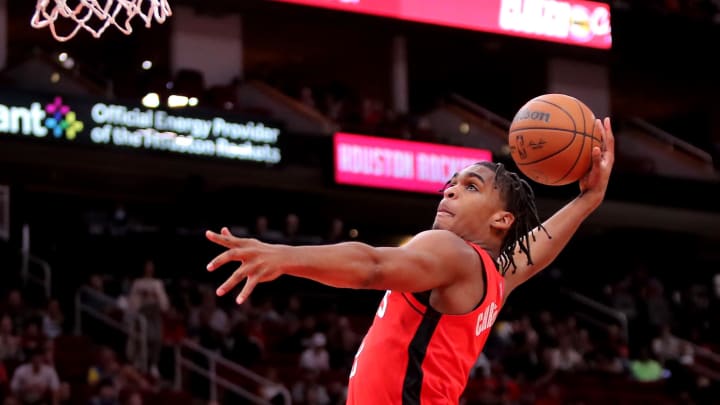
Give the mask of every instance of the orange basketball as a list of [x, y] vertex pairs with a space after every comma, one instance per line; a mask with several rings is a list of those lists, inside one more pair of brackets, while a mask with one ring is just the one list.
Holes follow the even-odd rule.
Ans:
[[595, 131], [595, 115], [584, 103], [573, 97], [563, 94], [545, 94], [532, 99], [520, 108], [511, 123], [509, 131], [509, 144], [511, 156], [520, 171], [534, 181], [545, 185], [558, 186], [570, 184], [582, 178], [591, 168], [591, 149], [602, 142], [601, 134]]

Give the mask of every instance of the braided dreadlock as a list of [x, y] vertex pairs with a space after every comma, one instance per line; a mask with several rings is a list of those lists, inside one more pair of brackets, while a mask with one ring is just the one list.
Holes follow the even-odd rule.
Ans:
[[528, 182], [522, 179], [515, 173], [507, 170], [502, 163], [483, 161], [476, 164], [485, 167], [495, 172], [495, 186], [499, 191], [508, 211], [514, 215], [515, 220], [504, 239], [498, 259], [502, 275], [505, 275], [511, 265], [514, 273], [517, 268], [514, 259], [514, 254], [517, 247], [527, 256], [528, 264], [533, 264], [530, 252], [530, 237], [535, 241], [534, 229], [538, 228], [546, 233], [549, 238], [552, 238], [543, 226], [538, 214], [533, 190]]

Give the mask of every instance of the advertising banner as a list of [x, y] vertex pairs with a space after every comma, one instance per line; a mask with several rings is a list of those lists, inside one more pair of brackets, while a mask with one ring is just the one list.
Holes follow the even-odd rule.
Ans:
[[417, 0], [273, 0], [283, 2], [367, 14], [418, 22], [554, 42], [584, 47], [603, 49], [610, 49], [612, 44], [610, 17], [610, 8], [608, 4], [594, 1], [576, 0], [449, 0], [438, 1]]
[[141, 151], [160, 151], [173, 154], [274, 164], [281, 162], [281, 151], [278, 145], [281, 130], [277, 124], [246, 119], [228, 114], [220, 114], [192, 108], [173, 110], [154, 109], [102, 100], [93, 100], [55, 95], [36, 95], [25, 93], [10, 93], [0, 91], [0, 137], [13, 137], [71, 144], [100, 145], [113, 148], [135, 149]]
[[337, 132], [334, 136], [334, 174], [336, 183], [341, 184], [426, 193], [437, 193], [453, 174], [476, 162], [492, 160], [492, 153], [488, 150], [444, 145], [422, 142], [416, 142]]

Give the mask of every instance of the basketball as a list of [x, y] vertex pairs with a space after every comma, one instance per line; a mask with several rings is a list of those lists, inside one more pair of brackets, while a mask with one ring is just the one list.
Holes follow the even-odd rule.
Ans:
[[602, 142], [601, 134], [595, 130], [595, 115], [583, 102], [574, 97], [563, 94], [544, 94], [530, 100], [519, 109], [511, 122], [508, 139], [511, 156], [519, 171], [537, 183], [554, 186], [566, 185], [579, 180], [588, 172], [591, 166], [591, 149]]

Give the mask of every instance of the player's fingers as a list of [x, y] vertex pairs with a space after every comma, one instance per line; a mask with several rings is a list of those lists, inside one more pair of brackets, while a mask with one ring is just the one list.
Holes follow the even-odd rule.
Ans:
[[232, 236], [228, 230], [227, 234], [221, 232], [220, 234], [209, 230], [205, 234], [207, 239], [215, 243], [228, 248], [236, 247], [240, 242], [239, 238]]
[[601, 119], [596, 118], [594, 123], [595, 129], [594, 128], [594, 133], [596, 132], [600, 134], [600, 139], [601, 143], [602, 143], [605, 137], [605, 129], [604, 127]]
[[248, 277], [248, 278], [243, 288], [239, 294], [236, 299], [236, 304], [242, 304], [249, 296], [255, 287], [258, 283], [257, 277]]
[[206, 266], [207, 270], [211, 272], [229, 262], [234, 261], [242, 261], [242, 254], [240, 250], [236, 248], [230, 249], [220, 254], [210, 261]]
[[247, 272], [248, 271], [241, 266], [235, 272], [216, 290], [216, 294], [220, 297], [232, 289], [236, 286], [246, 277]]
[[221, 230], [221, 235], [226, 236], [233, 236], [229, 229], [227, 227], [223, 227]]
[[614, 137], [611, 124], [611, 121], [609, 117], [604, 118], [604, 131], [605, 135], [604, 140], [604, 150], [614, 153]]

